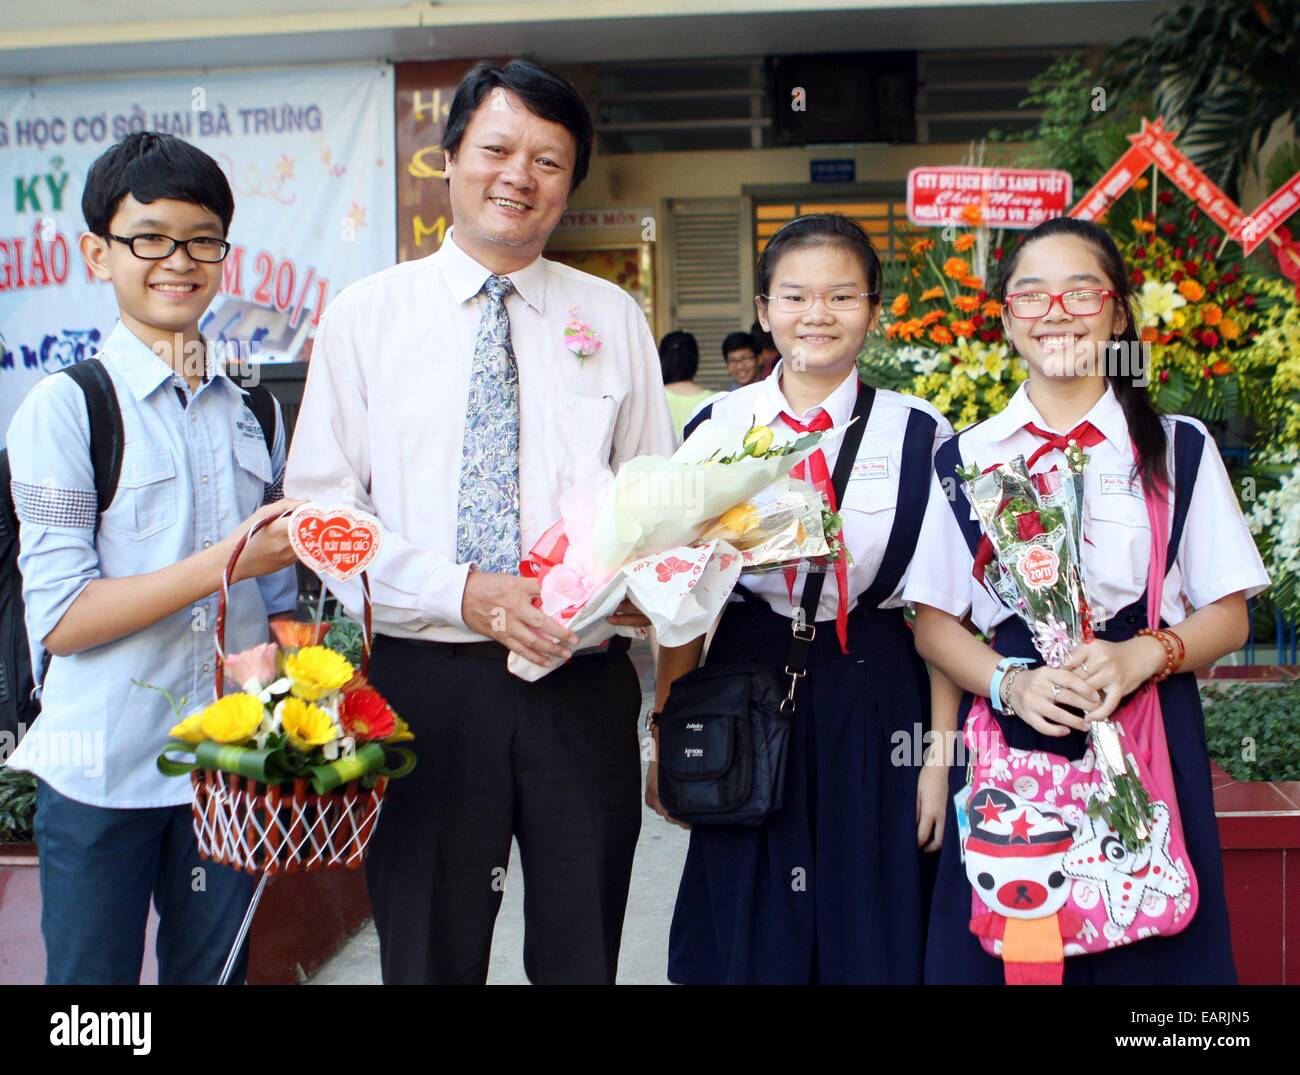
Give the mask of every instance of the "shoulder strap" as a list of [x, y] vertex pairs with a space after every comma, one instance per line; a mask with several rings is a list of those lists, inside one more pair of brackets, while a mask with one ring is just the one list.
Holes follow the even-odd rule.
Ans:
[[[837, 504], [842, 503], [845, 489], [875, 400], [875, 389], [860, 381], [852, 416], [857, 419], [846, 431], [841, 442], [832, 479]], [[812, 630], [800, 631], [800, 622], [798, 618], [792, 620], [792, 635], [787, 670], [796, 679], [805, 670], [808, 651], [813, 637]], [[806, 573], [800, 607], [805, 628], [812, 626], [827, 572]], [[793, 686], [789, 702], [792, 710]]]
[[893, 593], [904, 574], [916, 548], [929, 496], [929, 478], [937, 420], [918, 408], [910, 408], [904, 436], [895, 516], [879, 568], [870, 586], [858, 599], [869, 608], [876, 608]]
[[960, 442], [961, 432], [948, 439], [935, 455], [934, 469], [968, 547], [973, 558], [977, 555], [982, 532], [979, 521], [970, 517], [970, 504], [957, 471], [961, 464]]
[[686, 424], [683, 431], [683, 441], [689, 437], [702, 422], [710, 418], [714, 404], [710, 403], [695, 414]]
[[1170, 530], [1166, 564], [1167, 570], [1173, 566], [1180, 544], [1187, 517], [1194, 488], [1205, 445], [1205, 436], [1190, 423], [1174, 421], [1174, 507]]
[[276, 427], [276, 407], [274, 398], [265, 386], [259, 384], [246, 387], [247, 396], [245, 402], [261, 427], [268, 454], [273, 455]]
[[81, 389], [86, 399], [90, 430], [90, 450], [97, 500], [96, 531], [99, 525], [99, 516], [109, 508], [116, 493], [122, 466], [124, 446], [124, 428], [120, 409], [111, 377], [100, 359], [93, 358], [65, 368], [61, 371], [71, 377]]

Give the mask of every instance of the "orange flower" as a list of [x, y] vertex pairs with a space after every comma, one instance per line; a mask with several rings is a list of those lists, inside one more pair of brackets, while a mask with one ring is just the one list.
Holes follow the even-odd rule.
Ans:
[[1148, 233], [1153, 233], [1155, 230], [1155, 223], [1139, 218], [1135, 218], [1132, 222], [1134, 228], [1139, 234]]
[[1141, 176], [1134, 180], [1132, 186], [1134, 190], [1141, 191], [1147, 189], [1149, 186], [1149, 181], [1145, 176]]
[[902, 317], [908, 313], [910, 303], [909, 296], [905, 293], [900, 293], [893, 301], [891, 305], [891, 311], [895, 316]]
[[1229, 341], [1240, 339], [1241, 331], [1240, 326], [1233, 320], [1229, 318], [1224, 318], [1219, 325], [1219, 331], [1224, 340]]
[[1204, 306], [1201, 311], [1201, 318], [1203, 323], [1209, 326], [1219, 325], [1222, 319], [1222, 310], [1217, 304], [1209, 303]]
[[950, 257], [944, 263], [943, 270], [946, 275], [952, 278], [960, 278], [969, 276], [970, 269], [966, 261], [960, 258]]
[[1000, 302], [994, 300], [990, 300], [985, 302], [981, 308], [981, 312], [985, 317], [990, 319], [1000, 317], [1003, 308]]
[[923, 316], [919, 321], [922, 326], [927, 327], [937, 322], [942, 320], [945, 315], [943, 311], [937, 310], [932, 310]]
[[960, 310], [967, 313], [971, 313], [978, 309], [980, 305], [979, 299], [975, 296], [967, 295], [959, 295], [953, 300], [953, 304]]
[[1215, 375], [1222, 376], [1232, 371], [1232, 366], [1226, 361], [1221, 360], [1213, 364], [1212, 371]]
[[893, 339], [898, 333], [900, 325], [898, 322], [892, 322], [885, 326], [885, 335], [886, 339]]
[[941, 298], [944, 294], [943, 288], [937, 286], [924, 290], [920, 297], [920, 301], [929, 301]]
[[984, 289], [984, 282], [983, 278], [970, 275], [966, 275], [959, 279], [960, 285], [977, 291]]
[[971, 249], [976, 244], [976, 236], [970, 233], [959, 236], [954, 243], [954, 248], [958, 253], [963, 253]]
[[953, 343], [953, 336], [945, 326], [941, 325], [935, 325], [930, 329], [929, 338], [934, 342], [941, 345], [947, 345]]
[[1191, 302], [1195, 302], [1199, 301], [1204, 297], [1205, 293], [1204, 287], [1197, 281], [1189, 278], [1186, 278], [1178, 284], [1178, 291], [1183, 297]]
[[919, 240], [913, 243], [910, 250], [914, 254], [920, 254], [934, 248], [934, 241], [928, 238]]
[[951, 330], [957, 337], [964, 338], [974, 335], [975, 327], [972, 321], [968, 320], [955, 320], [949, 323]]
[[960, 216], [963, 221], [973, 227], [981, 225], [984, 221], [983, 213], [979, 205], [972, 205], [963, 206], [960, 212]]
[[1156, 342], [1159, 336], [1158, 330], [1154, 327], [1142, 328], [1139, 339], [1143, 342]]
[[898, 324], [897, 335], [905, 340], [913, 340], [918, 338], [924, 333], [924, 327], [920, 321], [916, 319], [912, 319]]

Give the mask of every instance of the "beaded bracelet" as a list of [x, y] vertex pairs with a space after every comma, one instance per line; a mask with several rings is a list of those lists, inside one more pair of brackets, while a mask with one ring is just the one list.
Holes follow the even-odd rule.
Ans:
[[[1143, 628], [1137, 632], [1138, 636], [1147, 636], [1155, 638], [1160, 642], [1166, 653], [1166, 666], [1160, 673], [1152, 677], [1152, 681], [1157, 684], [1163, 682], [1180, 669], [1185, 657], [1185, 645], [1178, 635], [1167, 629], [1153, 629]], [[1175, 642], [1178, 647], [1175, 653]]]

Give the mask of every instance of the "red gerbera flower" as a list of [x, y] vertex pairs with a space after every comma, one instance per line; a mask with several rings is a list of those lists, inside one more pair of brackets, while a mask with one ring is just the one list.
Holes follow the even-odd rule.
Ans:
[[382, 740], [393, 734], [396, 728], [396, 716], [384, 698], [372, 688], [364, 687], [344, 694], [339, 709], [340, 722], [347, 733], [356, 737], [360, 741]]

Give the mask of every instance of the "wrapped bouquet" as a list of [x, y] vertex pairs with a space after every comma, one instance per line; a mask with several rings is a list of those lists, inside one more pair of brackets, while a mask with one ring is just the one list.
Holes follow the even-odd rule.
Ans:
[[[786, 479], [786, 474], [847, 427], [805, 434], [791, 441], [778, 441], [772, 429], [758, 425], [738, 439], [734, 429], [712, 419], [702, 423], [672, 457], [643, 456], [629, 461], [612, 477], [607, 473], [571, 484], [560, 499], [562, 518], [531, 548], [520, 573], [541, 580], [540, 608], [579, 635], [579, 649], [599, 644], [618, 633], [636, 630], [611, 626], [606, 619], [627, 597], [652, 621], [662, 645], [678, 646], [705, 633], [725, 603], [743, 567], [782, 566], [814, 556], [827, 560], [842, 554], [838, 518], [825, 513], [824, 496], [806, 483]], [[513, 673], [530, 681], [550, 671], [512, 653], [507, 664]]]
[[[1082, 567], [1082, 511], [1086, 454], [1072, 441], [1066, 452], [1067, 468], [1031, 476], [1022, 457], [981, 472], [973, 466], [957, 471], [980, 520], [987, 544], [982, 543], [975, 568], [982, 581], [1028, 625], [1037, 651], [1049, 667], [1061, 667], [1076, 647], [1094, 639]], [[1154, 818], [1150, 798], [1123, 750], [1118, 729], [1111, 721], [1090, 722], [1089, 731], [1101, 777], [1101, 794], [1089, 802], [1088, 815], [1104, 819], [1132, 852], [1148, 843]]]

